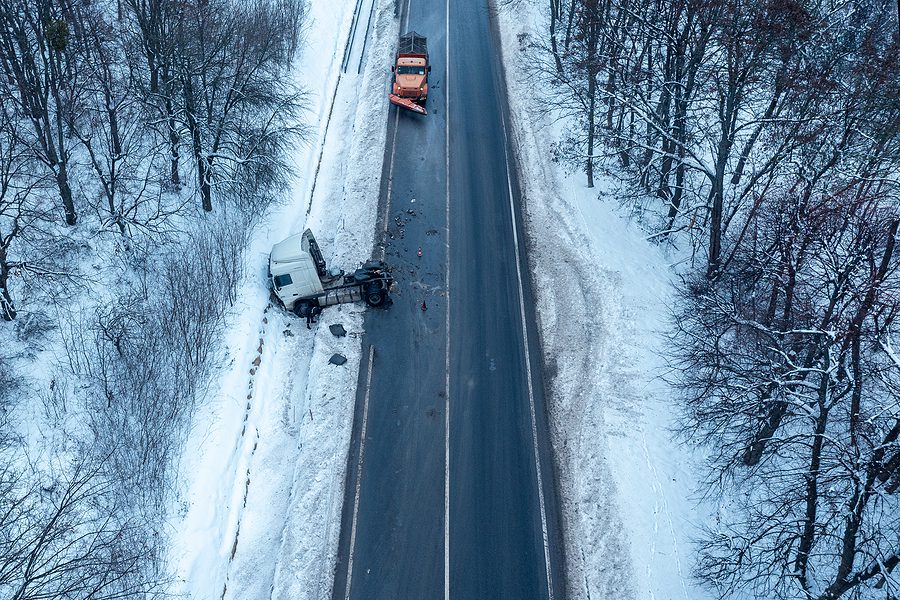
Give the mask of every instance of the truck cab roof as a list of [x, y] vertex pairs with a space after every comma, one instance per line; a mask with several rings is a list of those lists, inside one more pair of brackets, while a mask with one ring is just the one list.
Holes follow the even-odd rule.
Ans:
[[[308, 252], [302, 249], [302, 234], [295, 234], [272, 246], [270, 257], [270, 263], [272, 267], [279, 266], [283, 266], [289, 263], [302, 260], [308, 256]], [[273, 268], [273, 274], [276, 269]]]
[[307, 230], [302, 234], [295, 234], [274, 245], [270, 253], [269, 268], [270, 276], [275, 293], [287, 307], [292, 308], [295, 300], [323, 293], [323, 286], [319, 275], [316, 254], [320, 254], [318, 247], [311, 232]]

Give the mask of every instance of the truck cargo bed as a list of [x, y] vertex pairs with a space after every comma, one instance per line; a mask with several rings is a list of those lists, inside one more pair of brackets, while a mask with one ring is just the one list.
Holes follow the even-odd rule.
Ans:
[[399, 39], [398, 50], [398, 55], [410, 55], [427, 57], [427, 40], [425, 36], [422, 36], [413, 31], [406, 34]]

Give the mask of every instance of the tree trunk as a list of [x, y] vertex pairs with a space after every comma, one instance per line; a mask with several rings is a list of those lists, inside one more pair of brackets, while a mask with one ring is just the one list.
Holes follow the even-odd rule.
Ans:
[[[165, 66], [160, 69], [164, 84], [165, 92], [165, 96], [163, 104], [167, 125], [170, 160], [170, 180], [177, 190], [181, 185], [179, 171], [179, 160], [180, 158], [178, 146], [180, 141], [175, 116], [175, 111], [172, 100], [172, 77], [168, 66]], [[193, 106], [193, 97], [190, 102]]]
[[211, 157], [204, 156], [199, 126], [196, 118], [194, 97], [191, 76], [188, 71], [184, 79], [185, 111], [187, 117], [188, 127], [191, 134], [193, 157], [196, 164], [197, 174], [197, 181], [201, 196], [202, 209], [207, 212], [212, 211], [210, 183], [210, 174], [207, 169], [211, 161]]
[[[653, 152], [652, 147], [655, 133], [653, 125], [650, 119], [646, 119], [645, 144], [645, 150], [641, 165], [642, 173], [640, 181], [640, 186], [649, 191], [649, 168], [653, 158]], [[647, 62], [646, 64], [647, 72], [653, 72], [654, 67], [652, 57], [652, 40], [647, 40]], [[646, 89], [647, 98], [652, 98], [652, 79], [647, 77]]]
[[56, 175], [56, 177], [61, 199], [63, 204], [66, 224], [73, 227], [77, 221], [77, 215], [74, 204], [71, 189], [68, 180], [66, 162], [60, 162]]
[[0, 317], [5, 321], [11, 321], [15, 318], [17, 313], [10, 293], [8, 289], [8, 281], [9, 269], [7, 259], [6, 248], [0, 245]]
[[211, 183], [213, 160], [213, 156], [208, 156], [198, 162], [198, 174], [200, 178], [200, 187], [202, 202], [202, 209], [207, 212], [212, 212], [211, 191]]
[[721, 255], [722, 221], [724, 197], [720, 179], [717, 172], [710, 194], [710, 201], [711, 205], [710, 216], [709, 249], [708, 256], [707, 279], [715, 279], [719, 273], [719, 266]]
[[179, 152], [178, 148], [179, 138], [173, 111], [171, 100], [167, 99], [165, 103], [167, 114], [170, 160], [170, 180], [177, 190], [181, 185], [179, 171]]
[[572, 29], [574, 20], [575, 8], [578, 0], [571, 0], [569, 4], [566, 32], [564, 40], [564, 47], [563, 45], [564, 52], [568, 52], [571, 40]]
[[[48, 63], [52, 74], [51, 78], [50, 89], [54, 98], [55, 107], [56, 149], [58, 164], [56, 175], [57, 182], [64, 209], [66, 225], [75, 226], [77, 219], [77, 215], [68, 178], [67, 167], [68, 158], [66, 148], [66, 138], [63, 127], [64, 123], [63, 116], [64, 107], [59, 87], [62, 70], [60, 65], [62, 55], [61, 51], [56, 51], [56, 60], [50, 59]], [[55, 143], [52, 138], [49, 143]]]
[[[788, 410], [788, 403], [783, 400], [771, 403], [765, 423], [755, 435], [753, 440], [745, 452], [743, 461], [746, 466], [755, 466], [760, 461], [768, 443], [780, 426], [782, 421]], [[791, 262], [791, 256], [785, 252], [782, 257], [785, 263], [786, 281], [784, 288], [785, 298], [780, 327], [784, 330], [789, 329], [793, 310], [793, 303], [796, 284], [796, 269]], [[807, 368], [812, 365], [815, 355], [810, 351], [805, 364]], [[792, 247], [793, 241], [787, 241], [787, 248]], [[771, 387], [766, 393], [765, 399], [767, 399], [771, 391]]]
[[[680, 210], [684, 189], [686, 170], [685, 163], [687, 136], [687, 114], [689, 98], [696, 70], [688, 72], [686, 85], [680, 85], [685, 79], [686, 73], [685, 56], [687, 51], [688, 37], [693, 21], [691, 13], [687, 14], [687, 23], [683, 28], [677, 39], [674, 61], [674, 79], [676, 83], [673, 96], [673, 133], [675, 150], [677, 158], [676, 163], [675, 189], [671, 194], [667, 218], [668, 222], [666, 230], [671, 230]], [[688, 67], [694, 64], [692, 60]]]
[[587, 57], [586, 65], [587, 71], [588, 117], [586, 174], [588, 188], [594, 188], [593, 161], [594, 157], [596, 110], [597, 82], [597, 53], [599, 41], [599, 34], [600, 24], [598, 8], [598, 0], [587, 0], [585, 6]]
[[850, 325], [849, 332], [851, 347], [851, 366], [855, 378], [851, 398], [850, 429], [851, 443], [857, 447], [857, 433], [862, 393], [862, 383], [860, 361], [860, 340], [862, 333], [863, 324], [874, 307], [877, 295], [887, 275], [893, 256], [900, 219], [893, 219], [888, 229], [884, 253], [881, 258], [879, 265], [867, 290], [864, 298]]
[[716, 162], [709, 198], [711, 206], [710, 215], [709, 249], [707, 275], [707, 279], [715, 279], [719, 273], [721, 257], [721, 245], [723, 233], [724, 186], [726, 168], [732, 145], [731, 117], [734, 113], [734, 95], [730, 92], [726, 98], [726, 102], [721, 123], [722, 130], [720, 139], [717, 147]]
[[[663, 82], [657, 114], [660, 129], [664, 130], [669, 134], [673, 133], [670, 126], [671, 120], [671, 112], [672, 94], [670, 88], [670, 83], [673, 79], [673, 60], [674, 48], [670, 41], [666, 46], [666, 54], [663, 64]], [[660, 154], [661, 154], [660, 173], [656, 196], [668, 205], [671, 206], [671, 192], [669, 184], [670, 176], [673, 164], [672, 154], [674, 149], [670, 137], [666, 135], [661, 137]]]
[[[587, 183], [588, 188], [594, 188], [593, 160], [595, 136], [595, 118], [596, 96], [596, 74], [593, 62], [594, 56], [589, 56], [588, 75], [588, 98], [589, 102], [588, 117], [588, 131], [586, 167]], [[591, 26], [591, 31], [592, 41], [597, 40], [593, 33], [596, 29], [596, 24]]]
[[556, 35], [556, 25], [559, 18], [559, 0], [550, 0], [551, 13], [550, 26], [550, 37], [552, 53], [554, 57], [555, 65], [558, 73], [563, 73], [563, 67], [559, 53]]
[[[757, 465], [761, 459], [767, 444], [780, 426], [782, 420], [787, 411], [788, 406], [785, 401], [780, 400], [775, 402], [771, 403], [766, 421], [754, 437], [753, 441], [749, 444], [742, 458], [744, 465], [750, 467]], [[763, 402], [769, 401], [770, 393], [767, 391], [763, 397]]]
[[816, 420], [809, 469], [805, 475], [806, 483], [805, 496], [806, 506], [802, 532], [795, 562], [795, 571], [804, 590], [809, 590], [807, 574], [809, 557], [815, 541], [815, 531], [817, 520], [818, 498], [818, 480], [821, 461], [821, 456], [828, 417], [827, 398], [830, 379], [830, 375], [823, 374], [820, 381], [819, 392], [819, 414]]
[[596, 85], [595, 84], [596, 76], [592, 73], [589, 77], [589, 103], [588, 126], [588, 139], [586, 167], [587, 183], [588, 188], [594, 188], [593, 162], [594, 142], [595, 118], [594, 112], [595, 108]]

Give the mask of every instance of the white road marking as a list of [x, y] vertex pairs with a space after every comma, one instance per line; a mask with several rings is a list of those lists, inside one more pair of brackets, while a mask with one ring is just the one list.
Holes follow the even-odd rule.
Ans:
[[533, 389], [532, 372], [528, 340], [522, 276], [522, 267], [518, 241], [518, 235], [510, 172], [511, 170], [508, 147], [509, 143], [505, 122], [501, 113], [501, 122], [504, 138], [504, 151], [507, 171], [508, 196], [511, 213], [516, 263], [517, 267], [516, 271], [518, 282], [519, 300], [526, 364], [526, 370], [531, 418], [532, 438], [538, 485], [538, 490], [542, 529], [548, 596], [549, 600], [554, 600], [550, 562], [549, 539], [543, 486], [542, 469], [538, 446], [535, 403]]
[[370, 344], [365, 396], [364, 401], [364, 409], [360, 441], [355, 488], [355, 494], [348, 561], [345, 594], [345, 600], [350, 600], [354, 555], [360, 497], [361, 481], [367, 431], [367, 423], [374, 354], [374, 346]]
[[[394, 158], [395, 157], [397, 133], [399, 118], [399, 109], [395, 109], [395, 117], [394, 130], [392, 140], [391, 153], [389, 161], [388, 180], [385, 211], [384, 218], [382, 226], [382, 230], [385, 235], [388, 231], [389, 217], [390, 213], [393, 182]], [[386, 256], [387, 239], [386, 235], [383, 238], [381, 248], [381, 259], [384, 260]]]
[[[400, 110], [396, 107], [395, 112], [395, 117], [394, 130], [392, 138], [388, 172], [388, 183], [386, 193], [386, 203], [382, 231], [387, 234], [389, 223], [393, 185], [394, 160], [396, 151], [396, 144]], [[384, 260], [386, 256], [387, 237], [382, 240], [381, 255], [381, 259]], [[408, 27], [409, 11], [411, 0], [408, 0], [406, 14], [404, 18], [404, 27]]]
[[444, 581], [445, 585], [444, 596], [445, 600], [450, 600], [450, 531], [449, 527], [450, 513], [450, 296], [450, 148], [449, 137], [450, 133], [449, 92], [449, 59], [450, 55], [449, 34], [449, 6], [450, 0], [446, 0], [445, 19], [445, 77], [444, 81], [445, 109], [445, 230], [446, 237], [445, 248], [446, 259], [445, 284], [447, 303], [446, 302], [445, 382], [445, 491], [444, 508], [445, 512], [444, 551]]

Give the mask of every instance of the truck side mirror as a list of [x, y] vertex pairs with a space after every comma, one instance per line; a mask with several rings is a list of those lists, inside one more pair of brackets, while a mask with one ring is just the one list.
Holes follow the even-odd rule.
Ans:
[[430, 73], [432, 69], [431, 65], [429, 65], [427, 69], [428, 72]]
[[396, 71], [395, 70], [395, 66], [392, 66], [391, 69], [392, 72]]

